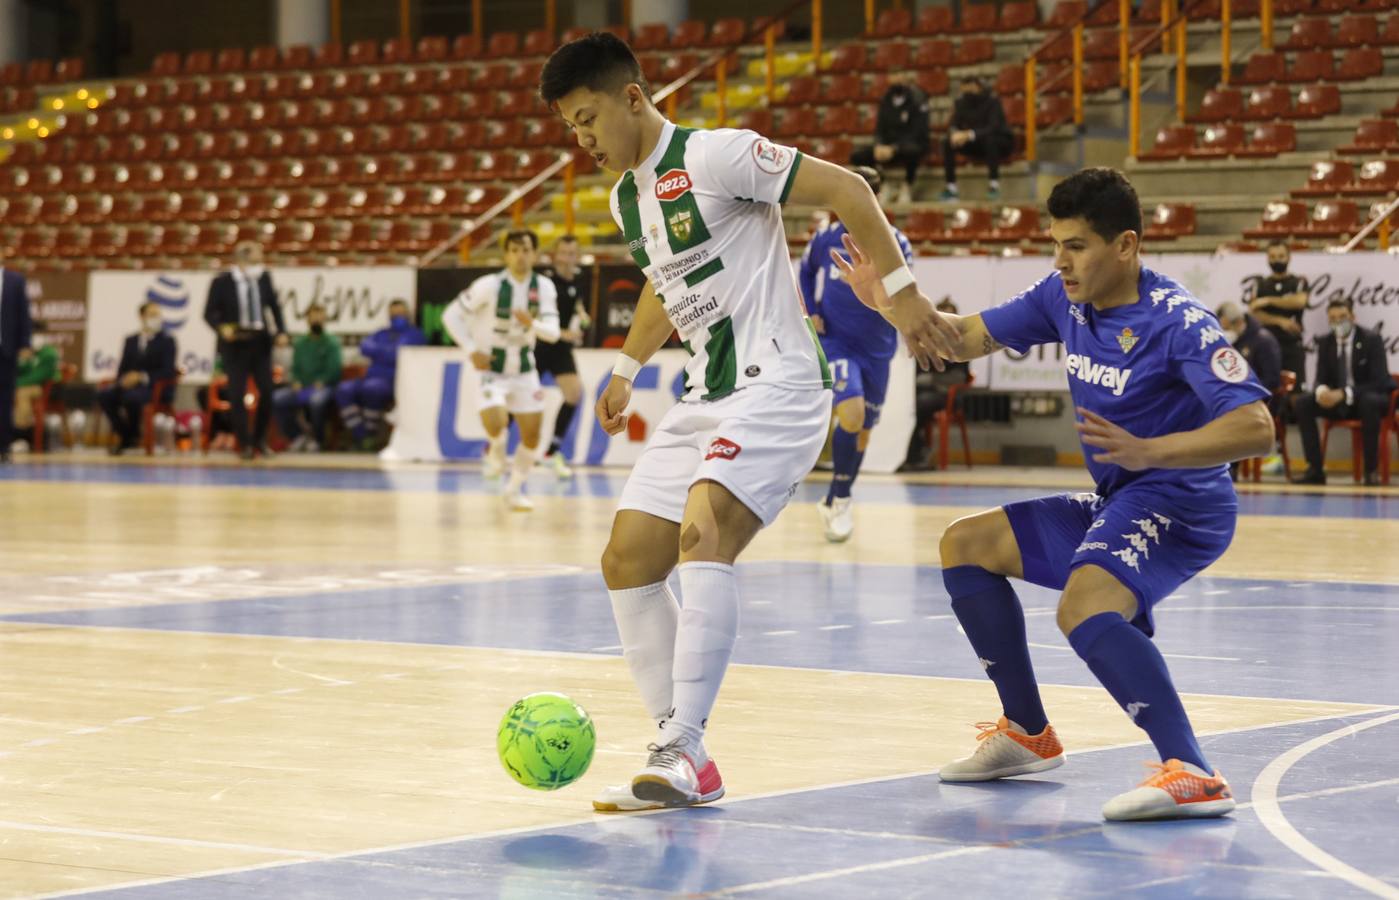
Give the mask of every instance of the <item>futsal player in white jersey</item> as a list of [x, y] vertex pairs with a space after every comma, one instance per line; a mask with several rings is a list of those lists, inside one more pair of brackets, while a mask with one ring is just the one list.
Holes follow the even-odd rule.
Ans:
[[554, 281], [533, 271], [539, 241], [533, 231], [522, 229], [507, 232], [503, 240], [506, 269], [478, 278], [446, 307], [442, 323], [455, 342], [468, 353], [479, 374], [480, 394], [477, 405], [489, 441], [483, 467], [486, 477], [499, 477], [505, 470], [509, 420], [512, 414], [518, 423], [521, 438], [503, 496], [509, 509], [526, 512], [534, 507], [525, 493], [525, 485], [538, 454], [544, 399], [534, 356], [535, 341], [556, 342], [561, 332]]
[[[648, 761], [629, 783], [608, 789], [593, 804], [604, 811], [694, 805], [722, 797], [723, 781], [702, 740], [738, 633], [738, 590], [733, 563], [759, 530], [775, 519], [819, 456], [831, 412], [830, 376], [800, 298], [786, 243], [780, 205], [789, 202], [834, 210], [883, 274], [892, 299], [891, 318], [923, 365], [938, 364], [958, 337], [917, 287], [875, 197], [860, 176], [744, 130], [688, 130], [666, 120], [651, 102], [649, 87], [628, 45], [608, 33], [594, 33], [559, 48], [544, 66], [539, 93], [575, 133], [579, 146], [620, 177], [611, 194], [612, 213], [647, 280], [615, 369], [597, 404], [597, 419], [610, 435], [625, 429], [634, 375], [677, 329], [689, 354], [684, 397], [661, 419], [624, 487], [602, 564], [626, 660], [657, 731]], [[678, 563], [683, 608], [665, 582]]]

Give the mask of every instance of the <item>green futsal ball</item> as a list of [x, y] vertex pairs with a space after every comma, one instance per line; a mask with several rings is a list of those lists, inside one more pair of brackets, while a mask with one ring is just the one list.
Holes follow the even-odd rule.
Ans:
[[573, 783], [587, 771], [597, 742], [594, 726], [588, 714], [568, 697], [557, 693], [541, 692], [528, 695], [517, 702], [505, 713], [498, 730], [497, 749], [502, 765], [514, 780], [528, 788], [539, 790], [554, 790]]

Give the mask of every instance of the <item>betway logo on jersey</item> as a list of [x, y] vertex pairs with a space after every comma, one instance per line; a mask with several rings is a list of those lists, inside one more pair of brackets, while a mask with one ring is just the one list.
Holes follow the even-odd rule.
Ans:
[[1076, 376], [1082, 381], [1111, 390], [1114, 396], [1121, 396], [1132, 373], [1132, 369], [1126, 369], [1094, 363], [1087, 355], [1068, 354], [1066, 360], [1067, 373], [1072, 376]]
[[663, 201], [674, 201], [692, 189], [692, 183], [690, 177], [686, 171], [679, 169], [671, 169], [657, 179], [654, 190], [656, 199]]

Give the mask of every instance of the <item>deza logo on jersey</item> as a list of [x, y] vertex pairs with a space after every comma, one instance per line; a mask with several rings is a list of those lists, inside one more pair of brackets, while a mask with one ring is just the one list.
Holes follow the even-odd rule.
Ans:
[[1066, 361], [1067, 374], [1076, 376], [1082, 381], [1111, 390], [1114, 396], [1121, 396], [1133, 370], [1094, 363], [1088, 355], [1068, 354]]
[[676, 200], [691, 190], [692, 184], [690, 177], [686, 171], [681, 169], [671, 169], [658, 178], [654, 189], [655, 197], [659, 200], [668, 202]]

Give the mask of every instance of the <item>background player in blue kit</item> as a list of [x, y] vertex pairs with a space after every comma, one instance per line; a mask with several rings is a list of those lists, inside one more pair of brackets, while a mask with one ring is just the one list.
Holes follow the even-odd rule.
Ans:
[[[1226, 463], [1265, 453], [1273, 441], [1265, 391], [1224, 336], [1214, 315], [1174, 281], [1140, 265], [1142, 222], [1137, 194], [1120, 171], [1100, 168], [1083, 170], [1057, 185], [1048, 200], [1056, 271], [1010, 301], [971, 317], [953, 317], [962, 336], [959, 359], [1062, 341], [1087, 464], [1097, 490], [1019, 502], [957, 520], [944, 533], [939, 550], [954, 612], [1004, 704], [998, 723], [982, 723], [976, 753], [941, 768], [943, 781], [982, 781], [1046, 770], [1063, 764], [1063, 750], [1043, 710], [1028, 651], [1023, 612], [1008, 577], [1062, 590], [1056, 621], [1077, 654], [1156, 747], [1162, 761], [1143, 784], [1106, 802], [1102, 814], [1109, 820], [1218, 816], [1235, 808], [1228, 782], [1206, 762], [1158, 648], [1152, 642], [1152, 606], [1219, 557], [1232, 540], [1238, 507]], [[843, 272], [858, 296], [877, 308], [885, 301], [872, 268], [847, 238], [854, 265], [843, 263]]]
[[[819, 335], [833, 378], [836, 424], [832, 446], [833, 477], [826, 499], [818, 506], [829, 542], [844, 542], [854, 530], [850, 491], [861, 466], [872, 428], [877, 424], [887, 391], [891, 360], [897, 348], [897, 331], [873, 310], [863, 304], [844, 281], [839, 267], [831, 258], [830, 250], [841, 247], [846, 227], [833, 217], [829, 225], [819, 230], [808, 245], [799, 267], [799, 282], [806, 309]], [[881, 176], [877, 170], [859, 165], [851, 170], [862, 176], [876, 195], [880, 192]], [[914, 252], [906, 237], [895, 228], [894, 233], [905, 261], [912, 262]]]

